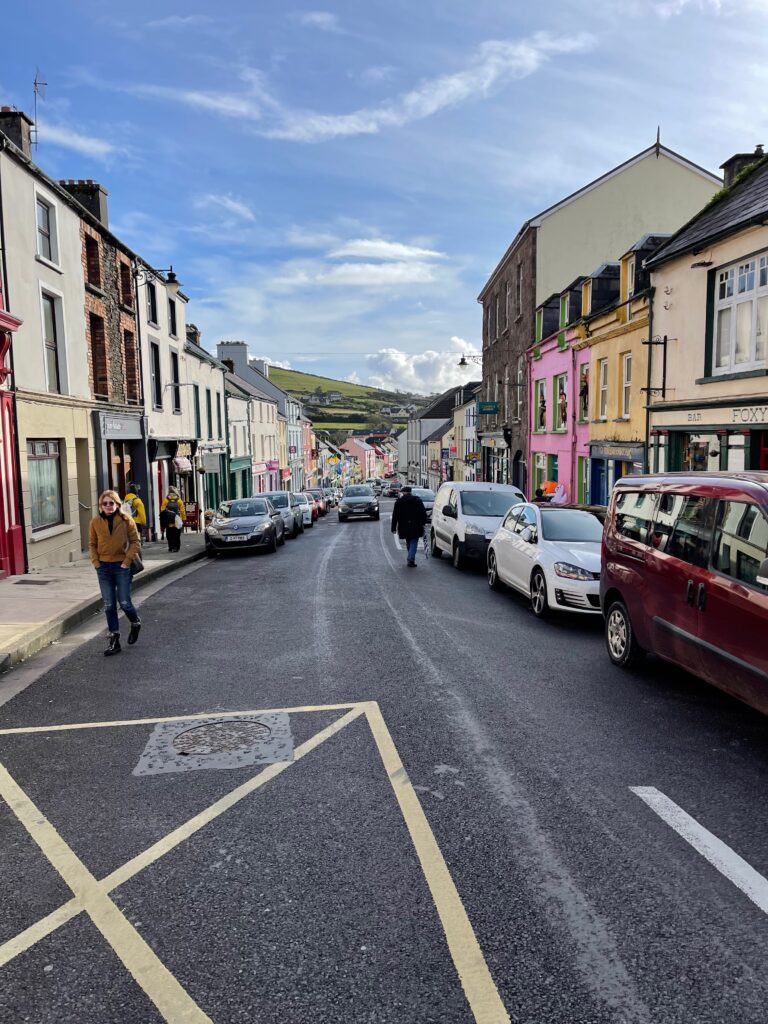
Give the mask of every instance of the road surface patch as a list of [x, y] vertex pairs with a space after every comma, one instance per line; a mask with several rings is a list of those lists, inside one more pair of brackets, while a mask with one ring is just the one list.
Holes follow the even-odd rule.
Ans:
[[647, 804], [654, 812], [695, 849], [717, 870], [745, 894], [759, 909], [768, 914], [768, 880], [723, 842], [665, 795], [653, 787], [630, 787], [631, 791]]
[[[401, 812], [442, 925], [446, 942], [476, 1024], [508, 1024], [509, 1020], [460, 897], [438, 845], [376, 702], [338, 705], [320, 705], [130, 720], [2, 729], [0, 736], [146, 725], [169, 726], [163, 737], [181, 758], [178, 738], [186, 736], [187, 757], [223, 756], [222, 751], [213, 751], [217, 740], [235, 753], [243, 749], [237, 723], [261, 724], [286, 722], [281, 738], [283, 756], [291, 743], [288, 716], [293, 713], [338, 710], [346, 712], [293, 751], [291, 759], [274, 760], [259, 772], [101, 880], [97, 880], [1, 763], [0, 768], [0, 794], [74, 895], [72, 899], [0, 946], [0, 968], [84, 911], [165, 1020], [174, 1024], [213, 1024], [112, 900], [109, 894], [175, 848], [360, 717], [365, 717]], [[257, 731], [264, 742], [263, 730], [248, 730], [252, 746]], [[230, 724], [229, 730], [210, 730], [210, 725]], [[189, 739], [189, 733], [202, 726], [209, 729]]]

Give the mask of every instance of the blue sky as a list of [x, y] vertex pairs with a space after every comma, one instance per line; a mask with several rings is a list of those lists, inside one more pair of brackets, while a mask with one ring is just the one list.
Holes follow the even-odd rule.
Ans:
[[111, 226], [127, 243], [160, 268], [173, 264], [191, 301], [187, 311], [211, 349], [220, 338], [248, 340], [252, 353], [311, 372], [431, 393], [468, 377], [456, 368], [458, 353], [479, 351], [481, 317], [475, 296], [525, 219], [652, 143], [659, 124], [663, 143], [709, 169], [767, 139], [766, 125], [768, 0], [546, 0], [538, 4], [481, 0], [374, 0], [302, 4], [265, 2], [105, 4], [91, 0], [39, 0], [4, 18], [6, 48], [0, 68], [0, 101], [31, 112], [33, 78], [39, 65], [49, 85], [39, 108], [40, 140], [35, 160], [54, 177], [96, 178], [109, 189]]

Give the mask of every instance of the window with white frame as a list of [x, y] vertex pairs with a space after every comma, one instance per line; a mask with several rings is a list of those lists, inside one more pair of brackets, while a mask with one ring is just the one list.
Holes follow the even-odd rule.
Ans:
[[556, 431], [565, 431], [567, 427], [567, 373], [555, 375], [553, 383], [554, 421], [553, 429]]
[[766, 338], [768, 334], [768, 254], [762, 254], [716, 271], [714, 342], [712, 373], [717, 374], [763, 368], [766, 360]]
[[505, 285], [505, 326], [509, 326], [511, 315], [511, 284], [508, 280]]
[[495, 296], [495, 336], [498, 337], [500, 333], [501, 329], [500, 310], [500, 294], [498, 291]]
[[627, 262], [627, 303], [626, 308], [628, 321], [632, 319], [632, 302], [631, 300], [634, 295], [635, 289], [635, 271], [636, 267], [635, 258], [633, 255]]
[[158, 310], [156, 286], [153, 282], [147, 282], [146, 287], [147, 313], [148, 322], [156, 326], [159, 324], [158, 315]]
[[598, 362], [598, 380], [599, 384], [598, 401], [598, 419], [603, 420], [607, 418], [608, 368], [608, 359], [600, 359]]
[[534, 432], [542, 432], [546, 431], [546, 380], [537, 380], [535, 386]]
[[29, 504], [32, 530], [36, 531], [64, 523], [60, 458], [60, 443], [58, 439], [42, 439], [27, 441], [27, 464], [30, 495]]
[[515, 392], [515, 417], [517, 421], [521, 421], [525, 365], [525, 360], [523, 356], [519, 356], [517, 366], [517, 376]]
[[36, 199], [37, 247], [37, 255], [46, 260], [58, 264], [58, 246], [56, 216], [56, 211], [53, 205], [38, 195]]
[[516, 292], [516, 310], [518, 316], [522, 314], [522, 297], [523, 271], [522, 262], [518, 262], [517, 265]]
[[56, 296], [43, 292], [41, 296], [42, 308], [43, 336], [47, 390], [52, 393], [64, 393], [62, 377], [63, 348], [61, 334], [61, 300]]
[[632, 353], [623, 353], [621, 357], [621, 370], [622, 374], [621, 389], [621, 414], [622, 418], [629, 418], [630, 414], [631, 389], [632, 373]]
[[582, 299], [583, 303], [583, 315], [587, 315], [591, 312], [592, 292], [592, 279], [584, 283]]

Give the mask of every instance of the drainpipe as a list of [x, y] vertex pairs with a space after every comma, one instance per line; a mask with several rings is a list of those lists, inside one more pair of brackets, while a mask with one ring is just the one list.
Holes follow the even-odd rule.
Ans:
[[655, 286], [648, 287], [648, 354], [646, 400], [646, 423], [645, 434], [646, 468], [650, 472], [650, 411], [652, 376], [652, 355], [654, 347], [653, 342], [653, 301], [655, 293]]
[[578, 391], [576, 376], [576, 365], [575, 350], [573, 344], [572, 340], [570, 344], [571, 356], [571, 397], [570, 401], [571, 417], [571, 491], [570, 501], [578, 500], [578, 493], [577, 472], [576, 468], [577, 462], [576, 455], [577, 439], [576, 435]]
[[[16, 497], [19, 519], [19, 525], [22, 531], [23, 546], [24, 574], [29, 572], [28, 552], [27, 548], [19, 442], [19, 431], [16, 394], [18, 389], [15, 374], [13, 338], [8, 352], [11, 374], [11, 385], [10, 389], [13, 395], [12, 408], [13, 425], [15, 445], [14, 456], [17, 485]], [[2, 183], [2, 160], [0, 160], [0, 248], [2, 252], [2, 260], [0, 269], [3, 280], [3, 292], [6, 304], [6, 308], [10, 309], [11, 302], [9, 294], [7, 258]], [[0, 137], [0, 156], [6, 150], [7, 144], [4, 137]]]

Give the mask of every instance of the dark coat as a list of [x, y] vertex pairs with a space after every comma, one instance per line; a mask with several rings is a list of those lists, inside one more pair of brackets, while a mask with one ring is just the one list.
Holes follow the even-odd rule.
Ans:
[[427, 519], [426, 507], [420, 498], [409, 493], [403, 495], [395, 501], [393, 509], [391, 527], [392, 533], [397, 532], [399, 537], [404, 540], [411, 540], [420, 538], [423, 534]]

